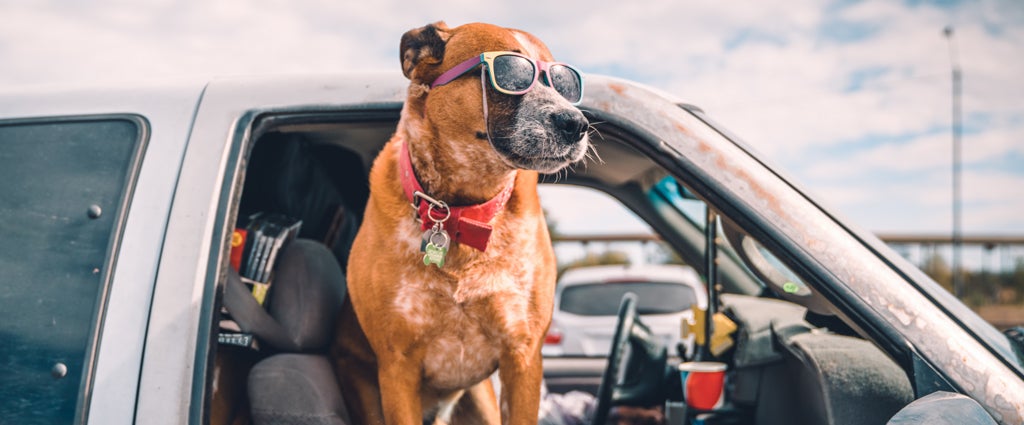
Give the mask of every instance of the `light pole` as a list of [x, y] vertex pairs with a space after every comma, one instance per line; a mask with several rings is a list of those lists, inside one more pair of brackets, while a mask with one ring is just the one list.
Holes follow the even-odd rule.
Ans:
[[963, 295], [963, 284], [961, 270], [962, 229], [961, 216], [962, 211], [961, 200], [961, 136], [962, 130], [961, 113], [961, 84], [962, 74], [955, 46], [953, 26], [946, 26], [942, 32], [948, 41], [950, 60], [952, 72], [952, 122], [951, 126], [952, 136], [952, 248], [952, 283], [954, 294], [960, 299]]

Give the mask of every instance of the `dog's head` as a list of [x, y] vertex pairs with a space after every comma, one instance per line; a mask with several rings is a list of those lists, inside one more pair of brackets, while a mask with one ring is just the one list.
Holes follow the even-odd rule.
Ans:
[[539, 69], [538, 61], [553, 62], [553, 57], [543, 42], [526, 32], [485, 24], [468, 24], [453, 28], [439, 22], [408, 31], [401, 39], [400, 50], [403, 72], [412, 82], [408, 103], [409, 113], [423, 120], [421, 130], [433, 133], [432, 139], [453, 145], [448, 148], [473, 161], [498, 162], [512, 168], [535, 170], [544, 173], [553, 173], [583, 158], [588, 148], [587, 130], [590, 125], [584, 116], [568, 99], [550, 86], [551, 80], [561, 78], [557, 74], [551, 77], [543, 69], [529, 91], [521, 94], [506, 94], [495, 87], [503, 84], [500, 69], [490, 70], [500, 82], [494, 82], [485, 73], [490, 67], [481, 62], [456, 78], [435, 85], [440, 77], [453, 68], [464, 65], [487, 52], [514, 52], [526, 57]]

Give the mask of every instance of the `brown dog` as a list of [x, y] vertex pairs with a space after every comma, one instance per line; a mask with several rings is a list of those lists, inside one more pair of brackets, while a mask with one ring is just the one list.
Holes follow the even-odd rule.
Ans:
[[[404, 74], [412, 81], [397, 130], [375, 161], [370, 174], [370, 197], [361, 227], [353, 245], [348, 268], [348, 298], [342, 311], [332, 355], [349, 411], [355, 423], [419, 424], [426, 422], [495, 423], [536, 424], [542, 376], [541, 345], [551, 318], [556, 266], [537, 192], [538, 172], [553, 173], [583, 158], [588, 148], [587, 119], [571, 104], [582, 95], [582, 78], [570, 67], [549, 62], [553, 59], [545, 45], [529, 33], [485, 24], [471, 24], [450, 28], [441, 22], [404, 33], [399, 47]], [[489, 377], [498, 369], [502, 389], [499, 409]], [[518, 52], [511, 55], [481, 56], [486, 52]], [[527, 76], [538, 82], [527, 88]]]

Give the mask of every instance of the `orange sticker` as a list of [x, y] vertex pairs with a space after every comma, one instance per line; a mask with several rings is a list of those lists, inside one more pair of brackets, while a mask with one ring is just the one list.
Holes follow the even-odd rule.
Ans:
[[241, 245], [244, 241], [243, 235], [238, 231], [234, 231], [232, 235], [231, 244], [232, 247], [236, 247], [241, 246]]

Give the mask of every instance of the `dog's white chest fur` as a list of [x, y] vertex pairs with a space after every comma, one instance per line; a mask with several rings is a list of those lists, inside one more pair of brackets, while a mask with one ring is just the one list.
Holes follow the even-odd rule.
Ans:
[[[519, 291], [507, 274], [498, 273], [466, 285], [453, 293], [440, 295], [446, 299], [432, 307], [424, 305], [423, 300], [438, 297], [439, 288], [419, 282], [405, 282], [399, 291], [394, 306], [401, 318], [420, 330], [426, 350], [422, 365], [425, 384], [431, 387], [453, 390], [465, 388], [482, 380], [491, 374], [497, 366], [502, 343], [484, 331], [485, 327], [495, 332], [496, 323], [487, 323], [485, 318], [473, 316], [469, 304], [486, 302], [491, 297], [500, 297], [506, 300], [517, 298], [507, 295], [514, 290]], [[526, 317], [523, 303], [509, 302], [510, 321]]]
[[450, 329], [432, 341], [426, 341], [427, 350], [423, 362], [423, 378], [427, 386], [439, 389], [455, 390], [465, 388], [483, 380], [493, 373], [498, 364], [500, 344], [490, 340], [481, 330], [477, 322], [466, 317], [460, 320], [453, 314], [445, 316], [447, 320], [455, 319], [445, 326]]
[[[464, 389], [483, 380], [493, 373], [497, 366], [503, 344], [503, 328], [528, 319], [526, 290], [521, 280], [514, 277], [519, 270], [496, 271], [460, 283], [454, 290], [439, 284], [404, 279], [395, 297], [393, 307], [400, 318], [419, 330], [425, 350], [422, 367], [424, 385], [437, 389], [450, 390]], [[492, 319], [474, 316], [475, 307], [496, 301], [500, 300], [505, 315], [503, 323], [494, 323]], [[423, 300], [436, 300], [428, 306]]]

